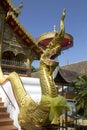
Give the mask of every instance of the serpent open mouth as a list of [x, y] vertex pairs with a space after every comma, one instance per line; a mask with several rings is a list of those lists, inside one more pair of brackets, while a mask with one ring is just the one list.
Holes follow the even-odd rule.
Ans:
[[58, 56], [58, 53], [57, 52], [53, 52], [50, 56], [45, 59], [48, 59], [46, 60], [50, 62], [59, 63], [56, 61], [56, 57]]

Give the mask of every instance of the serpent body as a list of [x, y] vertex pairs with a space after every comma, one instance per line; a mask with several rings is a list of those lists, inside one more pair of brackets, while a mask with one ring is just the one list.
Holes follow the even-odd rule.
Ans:
[[[62, 16], [60, 20], [60, 29], [59, 33], [56, 32], [54, 37], [52, 41], [49, 44], [46, 49], [47, 50], [43, 50], [43, 54], [41, 55], [40, 62], [39, 71], [40, 79], [41, 91], [42, 95], [41, 100], [39, 103], [34, 102], [30, 96], [28, 95], [27, 94], [25, 88], [24, 88], [19, 76], [18, 75], [16, 72], [11, 73], [7, 78], [5, 78], [2, 72], [2, 70], [0, 70], [0, 74], [4, 78], [0, 79], [0, 84], [2, 84], [7, 81], [9, 80], [10, 81], [12, 85], [12, 89], [15, 96], [17, 102], [19, 106], [20, 112], [18, 118], [19, 123], [22, 129], [25, 130], [34, 130], [36, 129], [41, 130], [42, 128], [42, 126], [46, 126], [51, 124], [51, 122], [55, 119], [50, 120], [49, 117], [51, 105], [51, 100], [47, 99], [46, 100], [44, 99], [49, 97], [52, 98], [58, 97], [57, 96], [57, 91], [56, 86], [53, 79], [52, 74], [54, 70], [58, 64], [57, 62], [53, 60], [56, 57], [60, 54], [61, 50], [61, 44], [64, 38], [64, 35], [65, 31], [64, 27], [65, 9], [62, 14]], [[45, 95], [45, 98], [44, 97]]]

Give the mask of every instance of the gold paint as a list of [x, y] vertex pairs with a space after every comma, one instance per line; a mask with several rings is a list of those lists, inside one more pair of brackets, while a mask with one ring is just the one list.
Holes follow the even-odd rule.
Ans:
[[[49, 101], [51, 97], [52, 98], [57, 97], [57, 91], [56, 86], [53, 79], [52, 74], [52, 73], [57, 65], [59, 64], [53, 60], [49, 59], [52, 54], [53, 56], [55, 52], [56, 56], [57, 54], [58, 56], [61, 51], [61, 43], [64, 37], [64, 32], [65, 34], [64, 27], [64, 23], [65, 13], [65, 9], [62, 14], [62, 16], [60, 22], [60, 29], [59, 34], [57, 33], [55, 33], [55, 35], [53, 39], [47, 47], [47, 48], [43, 53], [41, 56], [40, 61], [40, 66], [39, 70], [40, 78], [41, 91], [42, 91], [41, 101], [38, 103], [34, 102], [28, 94], [27, 96], [27, 92], [26, 92], [21, 80], [17, 73], [14, 72], [12, 73], [7, 77], [4, 76], [1, 67], [0, 70], [0, 84], [3, 85], [4, 83], [5, 82], [10, 81], [11, 83], [13, 92], [16, 100], [18, 104], [20, 110], [18, 118], [19, 123], [22, 129], [27, 130], [33, 130], [35, 129], [42, 130], [42, 126], [50, 125], [51, 123], [51, 121], [55, 123], [57, 122], [57, 118], [53, 117], [50, 121], [49, 114], [51, 109], [52, 103]], [[47, 100], [45, 100], [45, 96], [47, 98]], [[59, 109], [56, 110], [59, 112]], [[46, 95], [44, 96], [42, 95]], [[29, 60], [28, 61], [29, 63]]]
[[[49, 33], [45, 33], [40, 36], [37, 40], [37, 44], [46, 39], [53, 38], [55, 36], [55, 32], [47, 32]], [[70, 34], [66, 33], [64, 34], [64, 38], [69, 40], [72, 41], [73, 41], [73, 38]]]

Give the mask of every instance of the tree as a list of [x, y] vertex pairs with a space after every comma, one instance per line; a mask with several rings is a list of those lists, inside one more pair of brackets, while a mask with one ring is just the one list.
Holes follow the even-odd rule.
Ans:
[[36, 68], [33, 66], [31, 66], [31, 72], [37, 72], [38, 70], [38, 68]]
[[[82, 115], [85, 117], [87, 117], [87, 76], [83, 75], [85, 76], [78, 76], [76, 81], [72, 83], [72, 85], [74, 88], [76, 94], [75, 99], [77, 102], [77, 111], [80, 111], [81, 112], [82, 111]], [[80, 114], [81, 114], [81, 113], [80, 113]]]

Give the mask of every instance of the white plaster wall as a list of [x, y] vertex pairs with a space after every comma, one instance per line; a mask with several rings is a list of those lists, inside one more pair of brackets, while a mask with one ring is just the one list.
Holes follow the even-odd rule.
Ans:
[[[16, 102], [12, 89], [10, 82], [8, 82], [3, 85], [3, 89], [2, 88], [0, 85], [0, 94], [2, 98], [2, 99], [5, 103], [5, 106], [7, 106], [7, 110], [10, 114], [10, 116], [14, 121], [14, 125], [19, 129], [17, 130], [21, 130], [21, 129], [18, 123], [18, 118], [19, 108]], [[39, 79], [35, 78], [23, 77], [21, 77], [21, 79], [26, 90], [29, 95], [30, 93], [30, 95], [34, 101], [39, 102], [41, 98], [41, 90], [40, 86]], [[14, 107], [13, 107], [8, 99], [9, 96], [10, 99], [14, 105]], [[5, 93], [6, 92], [8, 94], [8, 97], [7, 97]], [[4, 88], [5, 91], [5, 92], [3, 91]]]
[[32, 98], [33, 100], [37, 102], [40, 101], [41, 97], [41, 91], [40, 82], [38, 78], [31, 78], [25, 77], [21, 77], [21, 79], [27, 92]]

